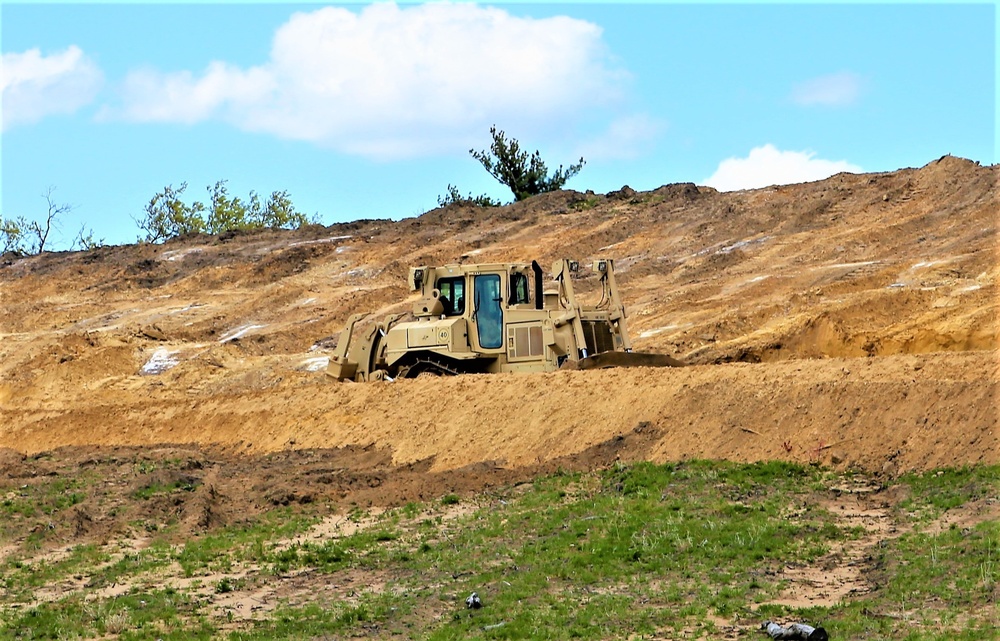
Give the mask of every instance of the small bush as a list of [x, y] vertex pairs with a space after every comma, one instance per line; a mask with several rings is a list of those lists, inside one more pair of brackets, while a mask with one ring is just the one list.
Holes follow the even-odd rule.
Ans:
[[463, 197], [457, 187], [449, 184], [447, 188], [447, 194], [444, 196], [438, 196], [437, 202], [439, 207], [445, 207], [453, 205], [480, 207], [497, 207], [503, 204], [499, 201], [493, 199], [486, 195], [472, 196], [471, 191], [467, 197]]
[[161, 192], [154, 195], [145, 208], [145, 215], [136, 221], [139, 228], [146, 236], [140, 240], [153, 243], [160, 242], [192, 233], [204, 233], [219, 234], [229, 231], [274, 228], [294, 229], [317, 221], [296, 210], [287, 191], [275, 191], [264, 202], [256, 192], [252, 191], [246, 201], [229, 195], [224, 179], [207, 188], [211, 199], [208, 206], [198, 201], [188, 205], [180, 199], [187, 186], [186, 182], [176, 189], [169, 185]]

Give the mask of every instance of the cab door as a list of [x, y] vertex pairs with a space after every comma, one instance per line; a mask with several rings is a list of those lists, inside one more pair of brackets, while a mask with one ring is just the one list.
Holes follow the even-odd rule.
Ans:
[[501, 274], [479, 274], [474, 276], [473, 283], [474, 309], [473, 316], [476, 326], [476, 333], [479, 346], [482, 351], [500, 351], [504, 348], [503, 334], [504, 316]]

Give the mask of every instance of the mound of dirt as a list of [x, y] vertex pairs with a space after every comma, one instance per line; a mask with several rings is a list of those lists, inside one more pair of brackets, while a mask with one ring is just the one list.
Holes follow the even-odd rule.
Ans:
[[[894, 473], [938, 466], [1000, 462], [997, 400], [998, 358], [998, 169], [947, 156], [918, 169], [863, 175], [842, 174], [813, 183], [725, 193], [691, 184], [667, 185], [645, 193], [625, 187], [605, 195], [563, 191], [492, 209], [449, 207], [399, 222], [372, 220], [298, 230], [191, 236], [167, 242], [0, 260], [0, 448], [0, 463], [12, 476], [25, 473], [22, 456], [66, 447], [145, 448], [173, 444], [255, 461], [275, 479], [250, 486], [256, 501], [283, 504], [325, 497], [323, 483], [288, 474], [308, 451], [369, 452], [374, 472], [354, 457], [344, 463], [361, 500], [397, 500], [447, 488], [427, 476], [485, 466], [514, 473], [561, 460], [607, 462], [611, 454], [662, 461], [693, 457], [751, 460], [777, 458]], [[346, 317], [363, 310], [383, 314], [406, 311], [412, 303], [405, 281], [409, 265], [585, 258], [596, 255], [614, 256], [636, 349], [670, 354], [696, 366], [682, 369], [575, 372], [513, 376], [473, 376], [364, 385], [331, 383], [322, 372]], [[225, 502], [225, 478], [207, 483], [204, 469], [190, 474], [182, 515], [195, 528], [246, 508]], [[586, 296], [596, 279], [582, 274], [575, 287]], [[87, 529], [95, 518], [83, 506], [78, 527]], [[173, 487], [185, 479], [164, 477], [151, 487]]]

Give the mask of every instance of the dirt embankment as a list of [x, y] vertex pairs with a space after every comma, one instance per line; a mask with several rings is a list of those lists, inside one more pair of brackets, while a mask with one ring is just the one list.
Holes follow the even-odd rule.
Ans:
[[[815, 183], [729, 193], [691, 185], [668, 185], [643, 194], [626, 189], [604, 195], [557, 192], [498, 209], [442, 209], [399, 222], [371, 221], [279, 232], [183, 238], [161, 246], [140, 245], [0, 260], [0, 446], [31, 454], [64, 446], [206, 445], [233, 456], [322, 448], [372, 447], [387, 454], [390, 466], [421, 464], [434, 474], [480, 464], [517, 470], [629, 441], [628, 456], [658, 460], [701, 457], [749, 460], [780, 458], [896, 473], [945, 465], [1000, 462], [998, 435], [998, 169], [946, 156], [923, 167], [882, 174], [840, 175]], [[614, 256], [636, 348], [672, 354], [696, 366], [681, 369], [577, 372], [516, 376], [474, 376], [366, 385], [330, 383], [321, 373], [334, 338], [349, 314], [369, 310], [384, 314], [407, 309], [406, 270], [410, 264], [538, 259], [545, 266], [559, 257]], [[577, 290], [586, 291], [594, 279], [582, 277]]]
[[996, 382], [1000, 369], [994, 351], [955, 354], [712, 365], [675, 369], [644, 369], [523, 375], [474, 375], [451, 379], [425, 378], [373, 384], [331, 384], [314, 376], [292, 375], [266, 389], [179, 399], [171, 387], [117, 393], [114, 399], [79, 397], [69, 404], [4, 410], [11, 423], [4, 436], [6, 446], [31, 453], [68, 445], [128, 446], [164, 443], [210, 445], [225, 452], [255, 455], [287, 450], [361, 446], [385, 449], [396, 466], [423, 462], [436, 472], [487, 462], [502, 467], [522, 467], [576, 454], [600, 444], [635, 432], [646, 434], [641, 452], [632, 451], [629, 457], [663, 461], [693, 458], [725, 458], [744, 462], [779, 458], [892, 473], [958, 464], [1000, 463], [1000, 432], [997, 428]]

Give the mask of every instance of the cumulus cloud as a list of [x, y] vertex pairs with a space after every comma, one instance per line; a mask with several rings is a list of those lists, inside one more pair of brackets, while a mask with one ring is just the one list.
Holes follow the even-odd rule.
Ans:
[[92, 101], [101, 87], [103, 76], [96, 64], [86, 56], [78, 46], [70, 46], [64, 51], [44, 56], [38, 48], [19, 53], [4, 53], [0, 59], [0, 89], [2, 93], [2, 127], [5, 131], [14, 125], [34, 123], [51, 114], [70, 114]]
[[812, 106], [816, 105], [837, 107], [851, 105], [857, 102], [861, 91], [861, 80], [860, 75], [845, 71], [818, 77], [802, 82], [794, 87], [792, 93], [793, 102], [802, 106]]
[[746, 158], [729, 158], [721, 162], [714, 174], [702, 182], [721, 191], [730, 191], [821, 180], [840, 172], [861, 173], [863, 168], [843, 160], [833, 161], [816, 158], [813, 151], [780, 151], [771, 144], [753, 148]]
[[587, 160], [628, 160], [635, 159], [650, 148], [655, 140], [666, 128], [666, 123], [643, 112], [619, 117], [613, 120], [603, 134], [581, 146], [581, 153]]
[[378, 3], [356, 11], [334, 7], [294, 14], [275, 34], [267, 63], [245, 69], [218, 61], [197, 75], [188, 71], [164, 73], [148, 69], [131, 72], [123, 85], [123, 102], [115, 114], [130, 120], [193, 123], [214, 117], [246, 130], [317, 143], [342, 151], [378, 158], [475, 147], [493, 122], [513, 133], [539, 128], [557, 118], [569, 121], [584, 109], [617, 99], [628, 74], [612, 65], [598, 25], [566, 17], [536, 19], [515, 17], [503, 10], [467, 4], [438, 3], [409, 7]]

